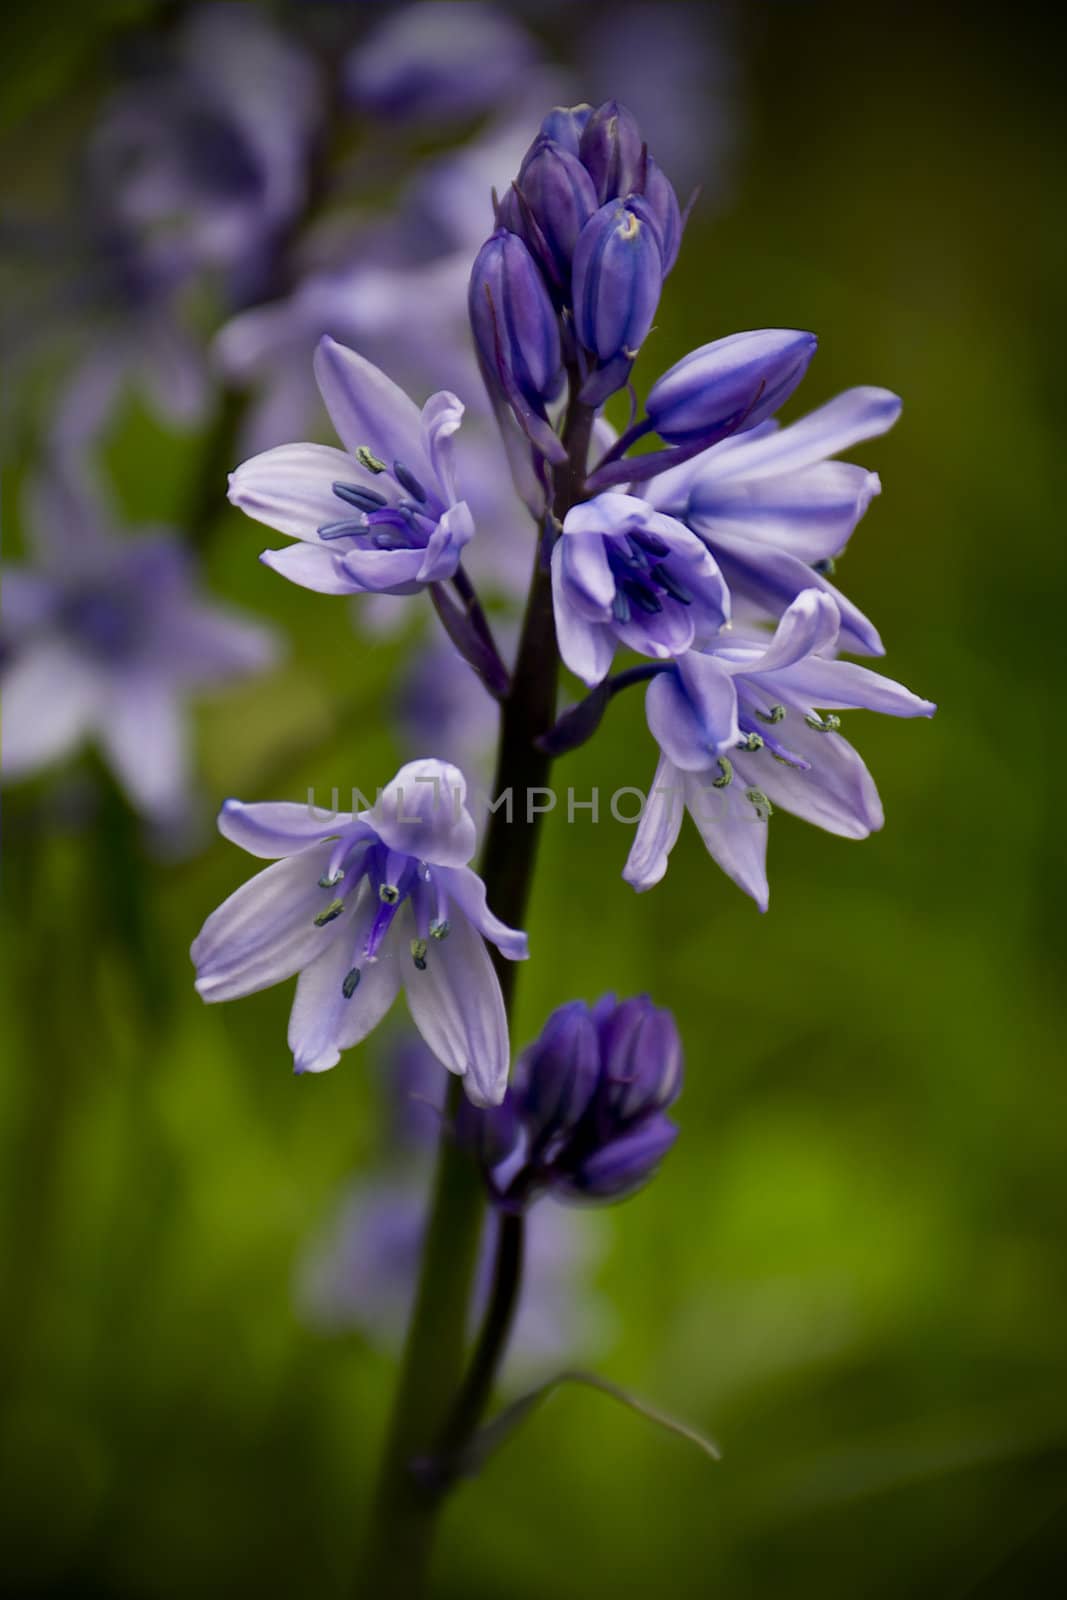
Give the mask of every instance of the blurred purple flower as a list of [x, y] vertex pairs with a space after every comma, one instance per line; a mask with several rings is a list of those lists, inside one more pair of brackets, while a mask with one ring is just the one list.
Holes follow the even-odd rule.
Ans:
[[345, 86], [353, 102], [373, 115], [404, 122], [440, 124], [477, 115], [513, 96], [537, 62], [538, 50], [531, 36], [502, 10], [476, 0], [435, 0], [431, 3], [422, 2], [390, 10], [350, 54], [345, 65]]
[[240, 888], [210, 916], [192, 947], [198, 992], [209, 1002], [238, 998], [300, 974], [290, 1020], [289, 1037], [297, 1072], [324, 1072], [371, 1032], [387, 1013], [403, 981], [411, 1017], [439, 1061], [464, 1079], [468, 1097], [477, 1104], [497, 1103], [504, 1094], [509, 1066], [508, 1030], [500, 986], [484, 942], [489, 939], [510, 960], [526, 959], [526, 935], [505, 926], [488, 910], [484, 885], [468, 864], [475, 850], [475, 825], [465, 804], [466, 783], [457, 767], [428, 758], [404, 765], [368, 810], [325, 817], [307, 805], [226, 801], [217, 823], [223, 835], [253, 855], [277, 862]]
[[0, 614], [3, 643], [3, 770], [6, 777], [19, 778], [69, 753], [86, 738], [95, 737], [132, 802], [141, 812], [160, 820], [174, 819], [188, 801], [189, 771], [184, 702], [189, 694], [268, 667], [277, 655], [277, 637], [267, 629], [225, 609], [206, 604], [197, 592], [187, 556], [176, 537], [150, 529], [137, 540], [117, 536], [107, 527], [101, 507], [83, 482], [56, 470], [35, 480], [27, 497], [26, 523], [37, 555], [33, 565], [4, 567]]
[[839, 733], [838, 709], [865, 708], [900, 717], [932, 716], [936, 706], [870, 669], [834, 658], [841, 619], [832, 597], [812, 587], [799, 595], [786, 610], [773, 637], [757, 631], [727, 630], [705, 651], [691, 652], [651, 681], [645, 698], [649, 725], [662, 753], [623, 875], [638, 891], [650, 888], [663, 877], [687, 809], [714, 860], [765, 911], [769, 897], [765, 862], [769, 816], [777, 806], [841, 837], [862, 838], [882, 826], [883, 813], [875, 785], [860, 756]]
[[320, 342], [313, 366], [320, 391], [345, 450], [309, 443], [279, 446], [242, 464], [230, 476], [229, 499], [249, 516], [299, 541], [295, 546], [264, 552], [260, 560], [289, 580], [317, 592], [336, 595], [363, 593], [409, 594], [452, 576], [475, 529], [468, 504], [457, 497], [452, 441], [465, 409], [455, 395], [445, 390], [431, 396], [421, 411], [391, 379], [361, 356], [325, 336]]
[[[357, 1332], [385, 1348], [399, 1347], [413, 1300], [426, 1223], [425, 1184], [404, 1176], [365, 1179], [352, 1185], [334, 1216], [297, 1262], [294, 1290], [297, 1306], [308, 1324], [326, 1334]], [[540, 1366], [603, 1347], [609, 1317], [590, 1289], [590, 1278], [604, 1247], [604, 1218], [579, 1215], [545, 1203], [530, 1215], [526, 1239], [524, 1284], [508, 1357], [518, 1367]], [[482, 1315], [490, 1292], [498, 1217], [491, 1213], [483, 1235], [472, 1312], [475, 1321]]]

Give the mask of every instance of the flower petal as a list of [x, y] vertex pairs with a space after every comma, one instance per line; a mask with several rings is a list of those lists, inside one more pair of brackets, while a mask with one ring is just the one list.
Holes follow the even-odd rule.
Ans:
[[3, 710], [1, 734], [3, 775], [16, 779], [66, 754], [86, 736], [97, 720], [104, 693], [103, 679], [92, 671], [85, 660], [59, 639], [45, 636], [28, 643], [3, 674]]
[[315, 960], [344, 930], [353, 913], [351, 907], [334, 922], [318, 928], [314, 919], [330, 904], [330, 891], [322, 888], [318, 881], [327, 869], [333, 845], [322, 843], [269, 866], [240, 887], [208, 917], [190, 952], [197, 970], [196, 989], [206, 1001], [215, 1002], [244, 996], [279, 983]]
[[806, 772], [775, 762], [760, 762], [758, 784], [774, 804], [830, 833], [849, 838], [862, 838], [883, 826], [884, 814], [874, 781], [859, 754], [839, 733], [814, 731], [801, 721], [789, 727], [788, 748], [811, 764]]
[[722, 481], [761, 478], [792, 472], [835, 455], [858, 442], [884, 434], [897, 420], [903, 407], [900, 398], [886, 389], [870, 386], [860, 386], [845, 391], [811, 413], [785, 428], [761, 435], [739, 436], [728, 451], [709, 450], [704, 471]]
[[413, 1020], [432, 1051], [449, 1070], [462, 1076], [468, 1098], [478, 1106], [500, 1105], [506, 1090], [509, 1066], [509, 1044], [507, 1023], [500, 985], [482, 937], [462, 913], [455, 918], [448, 938], [433, 943], [423, 971], [405, 968], [404, 979], [406, 996]]
[[525, 932], [511, 928], [495, 916], [488, 908], [485, 884], [477, 873], [469, 867], [440, 868], [437, 875], [451, 902], [458, 905], [464, 915], [484, 938], [494, 943], [504, 956], [512, 961], [528, 959], [528, 941]]
[[881, 487], [878, 475], [852, 464], [834, 461], [818, 463], [793, 473], [761, 479], [722, 480], [708, 475], [694, 482], [686, 511], [693, 524], [713, 534], [719, 521], [746, 532], [748, 537], [780, 547], [808, 563], [837, 556], [847, 543], [856, 526]]
[[352, 823], [351, 815], [340, 815], [326, 819], [312, 806], [290, 802], [270, 802], [244, 803], [234, 798], [223, 801], [217, 822], [219, 833], [252, 855], [262, 859], [276, 859], [290, 856], [315, 844], [335, 837]]
[[435, 866], [464, 867], [473, 856], [476, 846], [475, 824], [466, 804], [466, 781], [460, 769], [449, 763], [431, 757], [405, 764], [383, 790], [372, 807], [359, 816], [371, 825], [387, 846]]
[[935, 715], [936, 704], [916, 695], [902, 685], [872, 670], [851, 662], [810, 658], [778, 672], [775, 684], [785, 698], [806, 709], [818, 708], [826, 710], [861, 708], [903, 718]]
[[189, 764], [186, 717], [172, 682], [142, 673], [114, 680], [102, 711], [99, 735], [106, 755], [133, 804], [143, 812], [165, 817], [177, 813], [186, 802], [189, 777]]
[[816, 652], [832, 650], [836, 644], [840, 623], [838, 608], [830, 595], [812, 587], [801, 592], [781, 616], [773, 638], [762, 655], [745, 664], [745, 676], [775, 673], [807, 658]]
[[423, 408], [421, 416], [422, 438], [437, 479], [449, 505], [458, 498], [456, 486], [453, 439], [461, 424], [466, 409], [457, 396], [449, 391], [440, 391], [430, 396]]
[[761, 911], [766, 911], [769, 901], [769, 889], [766, 871], [767, 821], [745, 797], [745, 784], [739, 772], [734, 781], [723, 789], [717, 789], [706, 779], [691, 773], [684, 778], [686, 807], [698, 829], [709, 853], [720, 867], [742, 890], [753, 898]]
[[[729, 752], [741, 738], [738, 716], [737, 692], [731, 674], [713, 657], [691, 651], [678, 662], [677, 671], [662, 674], [650, 684], [646, 699], [646, 710], [650, 728], [661, 747], [676, 765], [684, 770], [706, 770], [714, 764], [713, 757]], [[673, 680], [673, 695], [656, 688], [666, 680]]]
[[332, 484], [341, 481], [369, 487], [375, 479], [362, 469], [353, 457], [333, 447], [308, 443], [282, 445], [248, 459], [229, 475], [228, 500], [252, 518], [294, 538], [320, 544], [317, 528], [344, 518], [347, 506], [333, 493]]
[[563, 533], [557, 545], [562, 574], [576, 608], [599, 620], [607, 620], [617, 585], [609, 564], [602, 533], [572, 531]]
[[[341, 1051], [357, 1044], [377, 1026], [393, 1003], [400, 986], [401, 954], [392, 940], [387, 940], [376, 962], [360, 960], [363, 943], [376, 912], [375, 900], [364, 886], [351, 921], [314, 962], [304, 968], [298, 980], [288, 1029], [288, 1040], [297, 1073], [325, 1071], [337, 1064]], [[346, 997], [344, 987], [346, 976], [357, 967], [361, 978], [352, 993]]]
[[684, 802], [683, 774], [662, 754], [654, 778], [622, 875], [625, 881], [639, 892], [649, 889], [661, 880], [666, 872], [670, 853], [678, 838], [685, 809]]
[[439, 582], [452, 576], [458, 567], [463, 549], [473, 537], [475, 530], [472, 514], [467, 503], [460, 501], [450, 506], [442, 516], [428, 542], [417, 576], [420, 583]]
[[561, 551], [558, 543], [551, 557], [555, 624], [560, 655], [569, 669], [591, 687], [601, 682], [610, 670], [615, 648], [615, 639], [607, 623], [587, 620], [573, 605], [563, 572]]
[[297, 544], [278, 550], [268, 550], [261, 553], [260, 562], [291, 582], [315, 592], [333, 595], [349, 595], [361, 592], [362, 586], [348, 570], [338, 554], [320, 546]]
[[[423, 446], [423, 428], [419, 409], [406, 393], [374, 364], [326, 335], [319, 341], [314, 360], [315, 375], [334, 428], [352, 456], [361, 447], [368, 448], [390, 468], [397, 459], [414, 474], [429, 494], [438, 488], [433, 466]], [[445, 509], [435, 493], [438, 511]]]
[[709, 544], [736, 602], [748, 601], [763, 615], [775, 618], [781, 615], [801, 591], [815, 587], [833, 598], [840, 614], [841, 624], [839, 647], [859, 654], [882, 655], [885, 650], [876, 629], [857, 607], [823, 577], [792, 555], [752, 540], [738, 531], [717, 525], [713, 536], [707, 536]]

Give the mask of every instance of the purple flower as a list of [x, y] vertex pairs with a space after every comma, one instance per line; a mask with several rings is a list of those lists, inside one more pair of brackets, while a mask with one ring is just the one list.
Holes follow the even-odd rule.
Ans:
[[229, 499], [250, 516], [302, 542], [288, 548], [263, 552], [261, 560], [286, 578], [306, 588], [333, 595], [372, 592], [404, 594], [453, 576], [474, 529], [468, 505], [456, 496], [452, 440], [465, 410], [456, 396], [445, 390], [431, 396], [421, 411], [378, 367], [326, 336], [320, 341], [313, 366], [319, 389], [345, 450], [309, 443], [280, 446], [244, 462], [230, 477]]
[[219, 817], [220, 832], [252, 855], [277, 861], [246, 884], [209, 917], [192, 948], [199, 993], [210, 1002], [240, 997], [299, 975], [288, 1036], [297, 1072], [324, 1071], [371, 1032], [389, 1009], [402, 982], [416, 1027], [440, 1061], [464, 1079], [468, 1095], [476, 1104], [498, 1104], [505, 1091], [509, 1061], [507, 1024], [500, 987], [484, 941], [490, 939], [507, 959], [526, 959], [526, 935], [505, 926], [487, 909], [484, 885], [468, 864], [475, 850], [475, 826], [465, 803], [466, 785], [460, 770], [442, 761], [427, 759], [406, 764], [367, 810], [327, 818], [299, 804], [226, 802]]
[[371, 113], [396, 120], [434, 124], [469, 117], [503, 102], [520, 89], [536, 62], [537, 50], [525, 30], [501, 11], [476, 0], [437, 0], [402, 7], [388, 15], [350, 55], [345, 68], [346, 86], [352, 99]]
[[832, 597], [810, 588], [789, 605], [772, 639], [760, 632], [725, 631], [706, 652], [693, 651], [651, 682], [645, 699], [648, 724], [662, 750], [654, 781], [623, 875], [639, 891], [661, 880], [687, 809], [714, 860], [765, 911], [769, 895], [765, 863], [768, 819], [777, 806], [844, 838], [862, 838], [882, 826], [883, 814], [875, 784], [859, 755], [839, 733], [841, 709], [865, 708], [900, 717], [932, 716], [936, 708], [898, 684], [856, 664], [835, 659], [840, 618]]
[[569, 669], [591, 686], [607, 676], [617, 643], [658, 660], [683, 654], [697, 642], [704, 642], [729, 618], [729, 594], [718, 568], [699, 538], [679, 522], [630, 495], [610, 491], [570, 510], [551, 556], [555, 616], [560, 652]]
[[[294, 1290], [300, 1312], [311, 1326], [327, 1334], [357, 1331], [377, 1345], [395, 1349], [403, 1338], [414, 1296], [426, 1228], [426, 1186], [408, 1176], [398, 1175], [360, 1180], [350, 1187], [336, 1212], [297, 1263]], [[606, 1314], [589, 1289], [590, 1278], [603, 1249], [605, 1219], [547, 1204], [535, 1208], [527, 1222], [522, 1295], [509, 1347], [509, 1362], [526, 1370], [562, 1360], [603, 1343]], [[475, 1322], [483, 1315], [491, 1287], [499, 1216], [493, 1214], [483, 1232], [472, 1310]]]
[[883, 654], [882, 642], [870, 621], [825, 578], [881, 485], [877, 475], [858, 466], [827, 459], [856, 442], [885, 433], [899, 417], [902, 402], [886, 389], [860, 387], [848, 390], [784, 430], [771, 421], [715, 445], [689, 462], [655, 477], [644, 490], [650, 503], [684, 522], [704, 540], [727, 578], [738, 616], [776, 620], [802, 590], [815, 586], [834, 598], [841, 616], [841, 646], [861, 654]]
[[591, 1009], [583, 1002], [572, 1002], [552, 1013], [539, 1039], [521, 1056], [503, 1105], [484, 1112], [467, 1110], [459, 1133], [479, 1150], [493, 1196], [505, 1207], [523, 1208], [546, 1192], [570, 1200], [623, 1198], [645, 1183], [677, 1136], [677, 1128], [664, 1114], [680, 1093], [683, 1069], [681, 1044], [673, 1017], [643, 995], [619, 1003], [608, 993]]
[[97, 740], [134, 806], [153, 818], [172, 819], [187, 803], [189, 779], [184, 703], [189, 693], [267, 668], [275, 658], [278, 644], [272, 632], [229, 611], [206, 604], [199, 596], [187, 557], [176, 538], [153, 530], [136, 540], [118, 537], [106, 527], [102, 509], [83, 483], [56, 471], [31, 485], [26, 518], [37, 552], [36, 564], [4, 568], [1, 615], [3, 644], [3, 770], [6, 777], [20, 778], [69, 753], [88, 737]]

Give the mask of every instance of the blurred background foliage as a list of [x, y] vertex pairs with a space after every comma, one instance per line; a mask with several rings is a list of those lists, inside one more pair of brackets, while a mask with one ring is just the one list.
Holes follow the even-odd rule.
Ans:
[[[630, 831], [550, 818], [529, 927], [535, 958], [522, 975], [515, 1039], [523, 1043], [561, 1000], [645, 989], [676, 1012], [688, 1049], [681, 1139], [653, 1186], [616, 1213], [596, 1281], [617, 1327], [602, 1370], [712, 1433], [724, 1451], [717, 1467], [590, 1392], [561, 1392], [448, 1511], [438, 1569], [441, 1596], [728, 1595], [733, 1600], [1043, 1593], [1067, 1552], [1067, 1275], [1064, 1250], [1067, 1145], [1061, 931], [1063, 839], [1056, 760], [1063, 550], [1057, 464], [1062, 451], [1063, 138], [1057, 65], [1035, 10], [781, 1], [734, 15], [745, 124], [726, 204], [694, 219], [641, 366], [646, 380], [697, 341], [764, 324], [817, 329], [822, 348], [791, 416], [853, 383], [884, 383], [906, 398], [893, 435], [856, 453], [885, 483], [847, 555], [843, 583], [885, 636], [890, 673], [941, 704], [933, 725], [866, 719], [856, 736], [886, 801], [886, 831], [857, 846], [780, 817], [772, 826], [772, 909], [765, 918], [709, 864], [690, 828], [660, 889], [639, 899], [619, 879]], [[219, 840], [168, 862], [104, 784], [84, 820], [78, 783], [59, 800], [44, 782], [5, 793], [2, 1136], [4, 1174], [0, 1586], [13, 1595], [345, 1594], [395, 1366], [358, 1337], [324, 1338], [293, 1314], [294, 1264], [347, 1178], [379, 1161], [382, 1109], [375, 1040], [321, 1078], [293, 1081], [285, 1040], [287, 991], [208, 1010], [194, 996], [186, 948], [206, 913], [247, 875], [247, 862]], [[225, 795], [293, 797], [388, 777], [401, 753], [388, 730], [389, 685], [407, 646], [355, 634], [344, 605], [287, 586], [255, 562], [261, 534], [225, 504], [223, 480], [204, 558], [213, 590], [287, 629], [292, 645], [282, 668], [205, 706], [196, 725], [207, 810]], [[11, 7], [5, 19], [2, 171], [10, 194], [44, 192], [99, 85], [116, 32], [153, 25], [156, 7]], [[207, 458], [201, 438], [167, 433], [132, 401], [109, 436], [108, 463], [130, 516], [179, 522]], [[637, 699], [615, 705], [597, 742], [557, 768], [579, 795], [649, 781], [654, 755]], [[7, 393], [7, 536], [18, 545], [17, 489], [29, 458], [31, 395]]]

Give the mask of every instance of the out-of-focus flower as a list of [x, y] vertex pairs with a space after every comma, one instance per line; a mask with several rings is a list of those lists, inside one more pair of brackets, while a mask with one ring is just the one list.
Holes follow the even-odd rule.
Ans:
[[546, 1192], [564, 1200], [616, 1200], [631, 1194], [648, 1180], [677, 1136], [678, 1129], [665, 1115], [682, 1088], [682, 1048], [673, 1016], [642, 995], [620, 1002], [608, 993], [592, 1007], [575, 1001], [554, 1011], [538, 1040], [521, 1056], [504, 1103], [487, 1111], [464, 1110], [459, 1132], [479, 1153], [493, 1196], [504, 1208], [523, 1209]]
[[776, 620], [802, 590], [817, 586], [834, 599], [841, 616], [840, 646], [863, 655], [884, 653], [878, 633], [864, 615], [825, 578], [881, 485], [877, 475], [858, 466], [829, 459], [839, 451], [888, 431], [900, 415], [900, 398], [883, 388], [861, 387], [848, 390], [784, 430], [771, 420], [720, 442], [692, 460], [653, 479], [643, 491], [651, 504], [684, 522], [702, 538], [725, 574], [734, 602], [736, 617]]
[[147, 529], [139, 539], [120, 537], [108, 528], [101, 506], [82, 481], [55, 469], [31, 485], [25, 518], [38, 557], [33, 565], [5, 567], [0, 605], [3, 645], [3, 771], [7, 778], [19, 778], [67, 754], [88, 737], [97, 740], [134, 806], [154, 819], [174, 819], [188, 801], [189, 777], [184, 701], [190, 694], [266, 668], [277, 656], [277, 637], [269, 630], [229, 611], [206, 603], [196, 588], [187, 554], [174, 536]]
[[391, 379], [362, 357], [327, 337], [321, 341], [315, 359], [315, 377], [344, 449], [308, 443], [280, 446], [242, 464], [230, 477], [229, 499], [250, 516], [299, 541], [295, 546], [263, 553], [260, 560], [291, 581], [324, 594], [345, 595], [367, 592], [405, 594], [452, 576], [475, 529], [468, 505], [457, 497], [452, 442], [465, 408], [453, 393], [443, 391], [431, 396], [421, 411]]
[[147, 255], [179, 249], [192, 264], [227, 271], [239, 298], [268, 277], [272, 253], [279, 236], [303, 205], [310, 147], [319, 119], [321, 99], [314, 69], [304, 52], [279, 32], [258, 7], [224, 2], [200, 6], [187, 14], [162, 61], [118, 90], [104, 112], [89, 152], [96, 183], [109, 195], [116, 221], [140, 241]]
[[567, 666], [588, 684], [597, 685], [608, 673], [617, 643], [659, 660], [682, 654], [696, 642], [705, 642], [729, 618], [730, 600], [725, 581], [701, 540], [681, 523], [654, 510], [645, 501], [629, 495], [607, 492], [570, 510], [551, 556], [554, 606], [560, 652]]
[[403, 985], [415, 1025], [440, 1061], [463, 1079], [468, 1096], [476, 1104], [498, 1103], [505, 1092], [509, 1063], [508, 1030], [500, 986], [484, 943], [489, 939], [509, 960], [527, 957], [526, 935], [503, 925], [487, 908], [484, 884], [468, 865], [475, 848], [475, 825], [466, 806], [466, 782], [457, 767], [430, 758], [404, 765], [368, 810], [325, 818], [313, 808], [287, 803], [225, 803], [218, 821], [221, 833], [252, 855], [277, 861], [234, 893], [207, 921], [192, 948], [199, 993], [208, 1002], [244, 996], [300, 973], [288, 1036], [297, 1072], [325, 1071], [377, 1026]]
[[[309, 1325], [329, 1335], [355, 1331], [387, 1349], [399, 1346], [410, 1312], [426, 1228], [425, 1184], [400, 1175], [354, 1182], [335, 1215], [297, 1263], [294, 1291], [298, 1308]], [[603, 1248], [603, 1220], [545, 1203], [530, 1215], [526, 1237], [524, 1283], [508, 1355], [514, 1367], [530, 1369], [603, 1348], [609, 1316], [590, 1288], [590, 1277]], [[483, 1314], [489, 1296], [499, 1217], [491, 1213], [483, 1236], [472, 1309], [475, 1320]]]
[[531, 36], [502, 10], [475, 0], [433, 0], [390, 11], [350, 54], [345, 65], [345, 84], [352, 101], [372, 114], [398, 121], [434, 124], [471, 117], [502, 103], [522, 87], [524, 79], [535, 65], [539, 54]]
[[412, 650], [404, 666], [393, 702], [396, 724], [406, 746], [414, 750], [433, 745], [446, 758], [468, 773], [482, 772], [491, 756], [499, 721], [499, 710], [494, 700], [479, 690], [470, 666], [448, 640], [435, 634]]
[[692, 651], [650, 682], [646, 700], [648, 723], [662, 751], [653, 784], [623, 875], [639, 891], [662, 879], [686, 809], [693, 818], [712, 858], [765, 911], [769, 895], [765, 863], [769, 817], [777, 806], [844, 838], [862, 838], [882, 826], [883, 812], [874, 783], [860, 756], [839, 733], [838, 709], [865, 708], [900, 717], [932, 716], [936, 706], [865, 667], [832, 658], [838, 642], [839, 614], [832, 597], [810, 588], [789, 605], [774, 636], [739, 630], [727, 631], [704, 652]]

